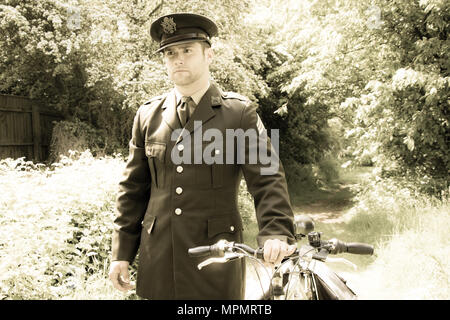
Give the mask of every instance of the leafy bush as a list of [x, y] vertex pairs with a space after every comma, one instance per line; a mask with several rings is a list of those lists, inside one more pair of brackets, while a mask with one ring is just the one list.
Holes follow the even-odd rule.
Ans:
[[426, 180], [427, 176], [441, 182], [438, 186], [422, 184], [422, 189], [434, 193], [448, 187], [448, 173], [450, 169], [449, 147], [447, 139], [449, 132], [450, 117], [447, 113], [449, 94], [449, 79], [409, 69], [400, 69], [394, 76], [391, 82], [386, 84], [377, 82], [370, 83], [367, 88], [369, 93], [347, 103], [357, 106], [357, 110], [355, 120], [356, 128], [349, 131], [349, 135], [355, 135], [361, 161], [363, 161], [368, 146], [372, 146], [374, 158], [387, 174], [400, 173], [413, 178], [421, 177]]
[[58, 121], [53, 128], [49, 160], [50, 162], [57, 161], [60, 155], [69, 155], [69, 150], [74, 151], [82, 151], [88, 149], [97, 151], [102, 143], [102, 139], [98, 129], [97, 130], [85, 122], [75, 119], [75, 121]]
[[[2, 182], [0, 189], [0, 254], [2, 262], [0, 266], [0, 295], [2, 299], [56, 299], [77, 297], [87, 299], [118, 298], [122, 296], [110, 288], [106, 282], [110, 251], [112, 226], [114, 215], [113, 207], [117, 184], [125, 163], [121, 156], [94, 159], [88, 150], [82, 153], [74, 152], [48, 167], [27, 162], [22, 159], [6, 159], [0, 161], [0, 174]], [[103, 288], [92, 288], [91, 283], [100, 284], [103, 280]], [[80, 294], [80, 290], [86, 290], [93, 295]]]
[[354, 153], [359, 163], [371, 161], [383, 169], [384, 176], [402, 176], [419, 182], [416, 187], [429, 193], [436, 194], [449, 187], [450, 151], [448, 142], [450, 117], [448, 112], [449, 88], [449, 44], [447, 38], [449, 22], [446, 18], [450, 10], [448, 1], [437, 0], [411, 1], [394, 1], [378, 0], [373, 3], [381, 10], [382, 24], [370, 31], [373, 47], [377, 43], [384, 55], [380, 56], [379, 63], [375, 70], [385, 65], [383, 72], [374, 73], [368, 78], [364, 89], [352, 97], [348, 97], [341, 105], [341, 110], [354, 116], [346, 135], [354, 140]]
[[[71, 122], [70, 120], [56, 122], [53, 128], [50, 149], [50, 155], [46, 162], [57, 161], [60, 155], [69, 155], [69, 151], [75, 151], [82, 152], [88, 148], [94, 156], [100, 155], [111, 154], [116, 152], [123, 153], [128, 153], [128, 142], [123, 140], [121, 144], [116, 138], [109, 135], [106, 129], [99, 129], [89, 124], [89, 122], [84, 122], [75, 117]], [[115, 121], [111, 121], [111, 126], [114, 126], [118, 123]], [[127, 124], [122, 127], [127, 128], [129, 124]], [[128, 132], [124, 137], [129, 135]]]

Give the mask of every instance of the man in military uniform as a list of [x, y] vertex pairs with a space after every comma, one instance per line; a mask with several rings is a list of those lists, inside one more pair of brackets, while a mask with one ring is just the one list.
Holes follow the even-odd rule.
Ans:
[[[243, 299], [245, 291], [245, 260], [241, 259], [224, 264], [214, 264], [198, 270], [197, 265], [201, 260], [188, 257], [188, 248], [213, 244], [222, 238], [231, 241], [242, 242], [242, 222], [238, 209], [238, 191], [242, 174], [254, 199], [259, 229], [258, 242], [264, 249], [265, 262], [276, 264], [295, 250], [293, 215], [289, 200], [283, 168], [279, 165], [273, 174], [261, 174], [262, 163], [199, 162], [174, 163], [173, 158], [174, 153], [203, 150], [209, 146], [211, 142], [189, 139], [200, 130], [214, 130], [225, 135], [228, 129], [254, 130], [263, 136], [265, 130], [254, 107], [248, 99], [235, 93], [221, 91], [210, 79], [209, 66], [213, 58], [210, 38], [216, 35], [218, 31], [215, 23], [206, 17], [194, 14], [180, 13], [161, 17], [151, 24], [150, 33], [153, 39], [159, 42], [169, 77], [176, 86], [172, 91], [152, 99], [140, 107], [135, 116], [130, 144], [130, 153], [117, 198], [117, 214], [112, 243], [112, 260], [109, 276], [116, 288], [123, 291], [131, 290], [128, 269], [139, 249], [139, 261], [136, 292], [141, 297], [151, 299]], [[231, 152], [235, 155], [237, 150], [227, 144], [222, 147], [213, 147], [212, 156], [225, 156]], [[246, 146], [244, 150], [246, 160], [252, 146]], [[271, 147], [270, 139], [265, 134], [267, 147]], [[196, 124], [201, 123], [200, 129]]]

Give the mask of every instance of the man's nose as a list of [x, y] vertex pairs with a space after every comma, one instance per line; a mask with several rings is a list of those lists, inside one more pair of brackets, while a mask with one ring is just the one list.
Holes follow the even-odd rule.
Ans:
[[175, 63], [176, 65], [183, 64], [184, 62], [184, 58], [182, 54], [177, 54], [175, 58]]

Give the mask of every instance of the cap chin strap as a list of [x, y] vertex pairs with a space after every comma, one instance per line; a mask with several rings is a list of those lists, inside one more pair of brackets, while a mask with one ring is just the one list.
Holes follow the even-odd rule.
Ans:
[[171, 37], [161, 41], [160, 44], [160, 48], [172, 43], [184, 40], [194, 40], [205, 41], [209, 43], [211, 45], [210, 39], [204, 34], [200, 33], [186, 33], [188, 34], [183, 34]]

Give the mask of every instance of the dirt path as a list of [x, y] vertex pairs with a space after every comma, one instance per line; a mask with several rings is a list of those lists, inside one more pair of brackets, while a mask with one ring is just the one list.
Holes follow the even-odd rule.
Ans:
[[307, 214], [317, 221], [329, 224], [345, 222], [346, 214], [354, 205], [356, 192], [360, 184], [365, 181], [371, 179], [373, 168], [367, 167], [355, 167], [357, 168], [341, 169], [339, 175], [339, 179], [335, 182], [325, 187], [312, 191], [303, 191], [297, 198], [292, 201], [295, 214]]
[[354, 192], [352, 190], [353, 184], [343, 184], [339, 183], [326, 189], [322, 189], [315, 192], [313, 198], [308, 201], [299, 201], [293, 206], [294, 214], [298, 215], [302, 214], [306, 214], [312, 217], [316, 221], [329, 224], [336, 223], [341, 223], [345, 221], [345, 213], [352, 207], [353, 203]]

